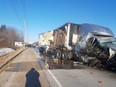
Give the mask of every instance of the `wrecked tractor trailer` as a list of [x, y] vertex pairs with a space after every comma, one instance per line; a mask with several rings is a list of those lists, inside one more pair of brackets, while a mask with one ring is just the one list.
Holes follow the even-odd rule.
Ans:
[[95, 65], [99, 66], [103, 66], [109, 68], [115, 68], [116, 70], [116, 37], [115, 39], [114, 35], [110, 29], [108, 28], [97, 25], [91, 24], [86, 24], [88, 23], [82, 24], [67, 23], [52, 31], [51, 30], [52, 34], [52, 39], [48, 40], [48, 42], [46, 42], [50, 44], [44, 45], [45, 47], [46, 45], [46, 51], [47, 55], [53, 57], [53, 58], [57, 58], [65, 60], [72, 60], [81, 62], [90, 66], [95, 66]]

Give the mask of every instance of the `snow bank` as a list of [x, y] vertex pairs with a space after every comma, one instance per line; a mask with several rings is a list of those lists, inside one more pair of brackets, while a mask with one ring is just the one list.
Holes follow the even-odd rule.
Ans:
[[2, 56], [11, 52], [15, 50], [11, 48], [1, 48], [0, 51], [0, 56]]

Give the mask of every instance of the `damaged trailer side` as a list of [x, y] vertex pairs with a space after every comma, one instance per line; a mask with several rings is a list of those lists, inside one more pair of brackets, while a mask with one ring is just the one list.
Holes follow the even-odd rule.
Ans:
[[56, 52], [56, 58], [67, 60], [68, 59], [78, 60], [78, 56], [77, 58], [76, 54], [74, 50], [78, 39], [76, 38], [78, 38], [78, 34], [79, 24], [67, 23], [62, 26], [54, 30], [53, 36], [54, 40], [53, 38], [53, 43], [54, 43], [52, 48], [56, 50], [57, 54]]

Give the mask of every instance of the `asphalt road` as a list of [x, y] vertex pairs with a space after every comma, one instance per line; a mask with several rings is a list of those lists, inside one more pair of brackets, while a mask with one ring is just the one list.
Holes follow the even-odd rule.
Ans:
[[[56, 60], [53, 61], [52, 59], [48, 58], [44, 58], [41, 56], [38, 57], [40, 58], [39, 61], [40, 63], [45, 69], [44, 72], [50, 84], [50, 87], [116, 87], [116, 73], [110, 72], [112, 71], [100, 70], [96, 69], [83, 65], [79, 65], [81, 64], [74, 63], [71, 61], [59, 61], [59, 62]], [[44, 62], [48, 62], [45, 65], [45, 67], [44, 66]], [[45, 59], [46, 61], [43, 60]]]
[[99, 70], [95, 69], [82, 65], [73, 63], [72, 61], [60, 61], [54, 60], [47, 58], [43, 58], [43, 56], [37, 55], [37, 53], [31, 48], [30, 48], [26, 50], [14, 59], [4, 71], [0, 73], [0, 87], [115, 87], [116, 85], [116, 73], [110, 72], [111, 71]]
[[14, 59], [3, 72], [0, 73], [0, 87], [49, 87], [49, 85], [44, 74], [42, 69], [38, 62], [37, 53], [31, 48], [29, 48], [26, 50]]
[[[77, 69], [52, 69], [48, 71], [46, 71], [47, 78], [50, 80], [48, 80], [51, 85], [51, 87], [116, 87], [116, 74], [110, 73], [112, 72], [102, 71], [98, 70], [89, 68], [81, 68]], [[52, 76], [53, 79], [51, 79]], [[48, 74], [49, 73], [50, 73], [52, 74]], [[49, 76], [51, 75], [51, 77]], [[54, 81], [54, 85], [53, 83]]]

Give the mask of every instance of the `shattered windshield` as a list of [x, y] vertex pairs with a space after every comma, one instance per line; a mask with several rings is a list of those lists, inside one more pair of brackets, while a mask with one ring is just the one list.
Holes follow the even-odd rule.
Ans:
[[116, 46], [116, 42], [112, 42], [113, 45]]
[[116, 48], [116, 41], [114, 42], [105, 42], [99, 44], [102, 46], [115, 46]]

